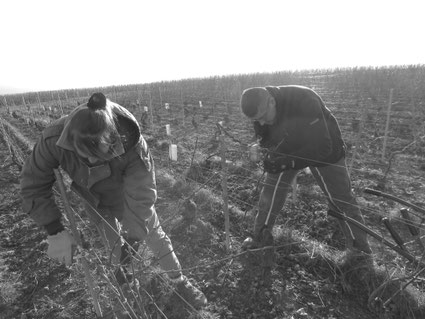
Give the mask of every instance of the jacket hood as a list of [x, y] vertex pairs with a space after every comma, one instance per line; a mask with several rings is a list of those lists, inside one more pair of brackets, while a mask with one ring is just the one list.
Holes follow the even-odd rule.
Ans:
[[[59, 147], [71, 151], [76, 152], [76, 151], [73, 145], [70, 141], [70, 133], [71, 129], [70, 124], [73, 117], [79, 112], [87, 108], [87, 103], [84, 103], [73, 110], [66, 118], [64, 122], [64, 127], [62, 132], [56, 144]], [[140, 127], [135, 117], [127, 109], [116, 103], [107, 100], [108, 105], [112, 107], [112, 111], [117, 115], [123, 116], [129, 119], [137, 128], [140, 136], [141, 131]], [[113, 147], [113, 153], [119, 156], [125, 153], [124, 147], [120, 139]]]

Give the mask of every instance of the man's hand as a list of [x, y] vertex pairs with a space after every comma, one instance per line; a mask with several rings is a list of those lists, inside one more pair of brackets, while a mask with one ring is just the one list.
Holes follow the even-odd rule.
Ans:
[[73, 260], [73, 254], [76, 244], [75, 240], [71, 234], [66, 230], [64, 230], [55, 235], [51, 235], [47, 237], [48, 243], [48, 248], [47, 253], [49, 257], [67, 265], [71, 265]]
[[264, 163], [264, 169], [267, 173], [276, 174], [281, 173], [282, 171], [294, 168], [295, 164], [293, 159], [292, 159], [287, 156], [282, 156], [278, 157], [272, 156], [269, 154], [264, 160], [263, 165]]

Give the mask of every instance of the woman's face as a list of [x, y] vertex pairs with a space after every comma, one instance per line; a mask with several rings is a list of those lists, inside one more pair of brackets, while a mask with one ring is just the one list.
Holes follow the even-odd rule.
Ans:
[[[76, 148], [76, 150], [79, 156], [83, 158], [88, 160], [90, 164], [95, 164], [100, 162], [104, 162], [106, 160], [98, 158], [90, 155], [86, 153], [78, 148]], [[105, 155], [107, 152], [106, 150]], [[109, 147], [108, 148], [109, 150]]]
[[79, 156], [88, 160], [90, 164], [94, 164], [104, 162], [109, 160], [113, 158], [113, 156], [112, 152], [110, 152], [112, 145], [113, 144], [101, 142], [98, 147], [98, 151], [103, 155], [101, 156], [94, 156], [92, 155], [88, 152], [86, 152], [78, 147], [79, 146], [75, 145], [75, 148]]

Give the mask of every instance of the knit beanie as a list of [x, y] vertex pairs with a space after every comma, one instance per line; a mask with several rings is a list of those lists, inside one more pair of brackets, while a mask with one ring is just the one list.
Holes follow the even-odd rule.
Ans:
[[267, 92], [264, 88], [258, 87], [253, 87], [255, 88], [250, 88], [243, 91], [241, 98], [241, 110], [247, 117], [252, 118], [256, 115], [263, 112], [267, 106], [266, 104], [267, 102], [266, 95], [267, 97]]

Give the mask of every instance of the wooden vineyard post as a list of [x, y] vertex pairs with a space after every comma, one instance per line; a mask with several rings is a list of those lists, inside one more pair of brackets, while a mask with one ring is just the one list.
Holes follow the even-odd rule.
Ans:
[[366, 119], [366, 109], [367, 108], [363, 107], [363, 110], [358, 128], [357, 136], [354, 148], [354, 151], [351, 158], [349, 166], [349, 175], [351, 175], [355, 159], [357, 156], [358, 151], [360, 143], [362, 133], [364, 125], [364, 123]]
[[7, 96], [3, 96], [4, 101], [6, 108], [7, 112], [10, 114], [12, 113], [8, 105], [8, 103], [6, 97]]
[[227, 176], [227, 165], [226, 163], [225, 152], [224, 135], [221, 129], [221, 123], [217, 123], [220, 131], [220, 152], [221, 156], [222, 176], [222, 183], [223, 205], [223, 209], [224, 213], [225, 221], [226, 250], [229, 251], [230, 249], [230, 225], [229, 214], [228, 199]]
[[29, 112], [29, 106], [26, 105], [25, 97], [22, 95], [22, 102], [23, 108], [28, 110]]
[[[66, 214], [70, 223], [71, 231], [80, 249], [82, 246], [82, 242], [71, 207], [66, 194], [65, 186], [63, 180], [62, 175], [58, 169], [55, 169], [54, 171], [56, 178], [65, 209]], [[85, 276], [86, 282], [93, 300], [93, 303], [97, 317], [102, 318], [102, 312], [100, 306], [95, 289], [95, 285], [91, 276], [87, 260], [83, 255], [81, 259], [83, 269]]]
[[61, 111], [62, 117], [64, 114], [63, 108], [59, 92], [58, 93], [58, 100]]
[[41, 113], [42, 109], [42, 106], [40, 98], [39, 92], [37, 92], [37, 100], [39, 105], [40, 111]]
[[153, 117], [152, 104], [151, 102], [149, 107], [145, 106], [146, 109], [145, 110], [147, 114], [149, 111], [149, 115], [150, 127], [153, 134], [154, 129], [153, 124], [154, 126], [153, 121]]
[[291, 187], [292, 185], [292, 204], [295, 205], [297, 201], [298, 196], [297, 191], [298, 191], [297, 182], [297, 178], [298, 176], [296, 175], [293, 181]]
[[161, 88], [159, 85], [158, 89], [159, 91], [160, 105], [162, 106], [163, 105], [162, 101], [162, 97]]
[[30, 119], [32, 118], [31, 113], [32, 111], [29, 104], [27, 106], [26, 100], [25, 102], [25, 98], [22, 94], [22, 98], [23, 108], [27, 110], [28, 112], [27, 116], [25, 118], [26, 124], [29, 125], [30, 125]]
[[183, 97], [183, 92], [181, 87], [180, 90], [180, 97], [182, 108], [182, 126], [185, 127], [185, 107]]
[[4, 140], [8, 148], [9, 154], [10, 154], [10, 158], [14, 159], [14, 154], [12, 149], [11, 144], [9, 141], [9, 136], [8, 136], [6, 131], [4, 127], [3, 121], [0, 118], [0, 132], [3, 136], [3, 140]]
[[152, 99], [151, 90], [149, 90], [149, 108], [150, 114], [151, 128], [153, 134], [154, 132], [154, 127], [153, 118], [153, 114]]
[[182, 103], [182, 126], [185, 127], [185, 121], [186, 123], [185, 118], [185, 106], [183, 102]]
[[[137, 96], [136, 103], [136, 108], [137, 110], [141, 110], [141, 113], [142, 115], [145, 110], [145, 109], [141, 104], [141, 96], [138, 86], [136, 86], [136, 92]], [[147, 112], [147, 108], [146, 106], [146, 110]], [[136, 109], [134, 112], [136, 113]]]
[[382, 155], [381, 160], [383, 161], [385, 160], [385, 156], [387, 141], [388, 132], [389, 128], [390, 116], [392, 102], [393, 94], [393, 88], [390, 89], [389, 101], [388, 105], [386, 122], [384, 138], [383, 144]]
[[114, 94], [114, 98], [116, 103], [118, 103], [117, 96], [117, 92], [115, 86], [113, 88]]

